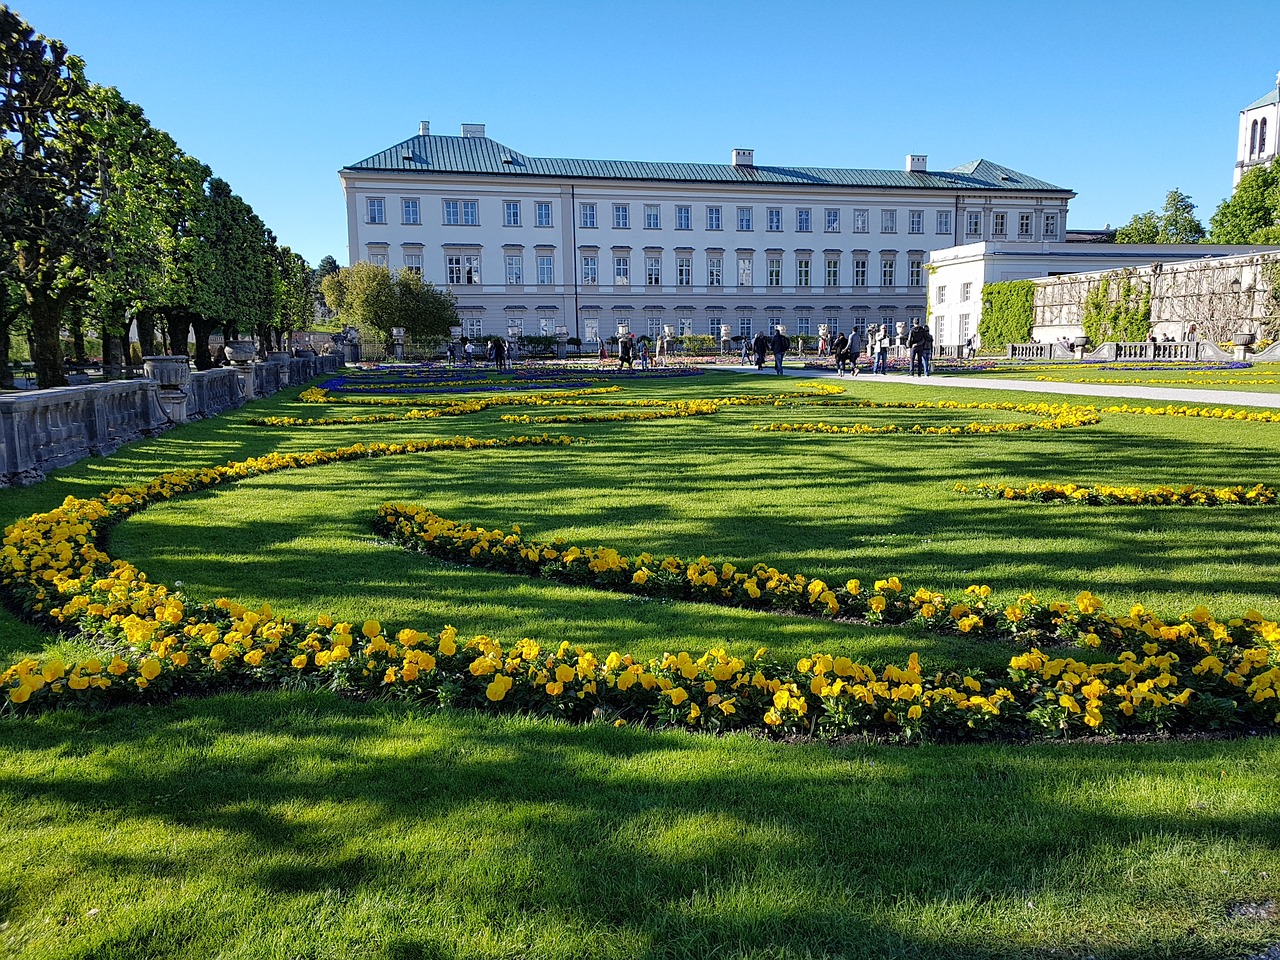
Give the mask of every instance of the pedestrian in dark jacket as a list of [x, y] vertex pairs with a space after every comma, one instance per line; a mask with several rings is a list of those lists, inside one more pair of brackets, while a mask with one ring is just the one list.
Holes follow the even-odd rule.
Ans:
[[864, 343], [861, 331], [856, 326], [848, 339], [848, 346], [849, 360], [852, 376], [858, 376], [858, 371], [857, 362], [864, 349]]
[[849, 342], [847, 336], [843, 333], [839, 333], [833, 345], [832, 352], [838, 376], [843, 378], [845, 370], [845, 366], [849, 361]]
[[790, 347], [790, 341], [783, 332], [781, 327], [777, 327], [771, 341], [772, 351], [774, 356], [776, 373], [783, 376], [783, 359], [786, 352]]
[[913, 324], [906, 342], [910, 352], [910, 375], [914, 376], [923, 375], [923, 356], [924, 342], [926, 331], [920, 324], [918, 320], [913, 320]]
[[624, 365], [630, 370], [634, 369], [633, 364], [632, 343], [630, 335], [621, 337], [619, 345], [620, 351], [620, 360], [619, 371]]
[[762, 370], [770, 343], [763, 332], [757, 332], [752, 342], [755, 363], [758, 370]]

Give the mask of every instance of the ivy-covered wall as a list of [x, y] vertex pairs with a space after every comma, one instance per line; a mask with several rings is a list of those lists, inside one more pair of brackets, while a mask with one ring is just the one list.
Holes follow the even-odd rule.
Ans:
[[1146, 340], [1151, 333], [1151, 289], [1132, 269], [1104, 274], [1097, 285], [1084, 298], [1082, 322], [1085, 334], [1095, 344], [1112, 341], [1133, 343]]
[[1034, 313], [1035, 284], [1029, 280], [1018, 280], [983, 284], [982, 292], [982, 313], [978, 331], [984, 349], [1000, 349], [1011, 343], [1026, 343], [1030, 339]]

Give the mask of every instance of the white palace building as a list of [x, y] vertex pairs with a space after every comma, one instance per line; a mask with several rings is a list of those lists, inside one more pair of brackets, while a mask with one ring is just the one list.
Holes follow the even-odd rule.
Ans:
[[[854, 326], [925, 319], [929, 255], [937, 250], [977, 242], [1042, 244], [1064, 239], [1071, 191], [982, 159], [946, 170], [929, 170], [926, 156], [910, 155], [903, 170], [758, 166], [750, 149], [735, 149], [730, 164], [612, 161], [530, 157], [487, 137], [482, 124], [464, 124], [460, 136], [432, 135], [425, 121], [415, 136], [340, 170], [347, 204], [350, 261], [365, 260], [415, 272], [456, 294], [466, 336], [561, 333], [588, 343], [612, 335], [623, 320], [632, 332], [655, 335], [669, 324], [677, 334], [742, 335], [780, 325], [797, 336], [816, 335], [820, 326], [847, 331]], [[969, 331], [946, 331], [947, 342], [962, 342]]]

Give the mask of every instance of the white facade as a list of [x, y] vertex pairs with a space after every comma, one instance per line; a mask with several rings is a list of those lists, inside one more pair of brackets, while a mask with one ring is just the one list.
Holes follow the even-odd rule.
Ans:
[[1233, 186], [1238, 184], [1243, 173], [1251, 167], [1264, 163], [1268, 163], [1277, 156], [1277, 144], [1280, 139], [1280, 74], [1277, 74], [1277, 86], [1241, 111], [1238, 137], [1237, 158], [1234, 170]]
[[612, 335], [624, 319], [634, 334], [655, 334], [668, 324], [679, 334], [742, 335], [781, 324], [794, 334], [816, 336], [820, 324], [847, 331], [852, 326], [925, 317], [926, 263], [933, 252], [965, 240], [1007, 237], [1010, 243], [1038, 246], [1047, 236], [1063, 237], [1071, 192], [983, 161], [945, 172], [927, 172], [925, 156], [909, 156], [904, 171], [820, 170], [755, 166], [752, 151], [736, 149], [731, 165], [530, 159], [484, 136], [482, 125], [464, 125], [463, 137], [432, 136], [424, 122], [420, 135], [340, 172], [347, 201], [350, 259], [381, 262], [393, 269], [420, 269], [425, 279], [455, 292], [466, 335], [554, 334], [559, 325], [585, 342]]
[[[935, 251], [929, 259], [929, 320], [936, 343], [944, 346], [962, 344], [978, 330], [982, 307], [981, 293], [983, 284], [1148, 266], [1153, 263], [1227, 257], [1271, 251], [1276, 247], [1215, 244], [1158, 244], [1060, 243], [1020, 244], [982, 242]], [[1033, 332], [1037, 338], [1079, 335], [1084, 331], [1075, 329]]]

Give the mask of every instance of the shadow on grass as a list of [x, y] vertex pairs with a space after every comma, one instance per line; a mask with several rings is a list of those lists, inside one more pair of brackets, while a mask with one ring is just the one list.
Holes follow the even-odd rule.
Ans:
[[[188, 701], [160, 710], [130, 709], [89, 717], [67, 712], [9, 726], [11, 755], [41, 760], [37, 768], [9, 767], [0, 777], [0, 803], [19, 811], [63, 811], [120, 836], [78, 857], [78, 869], [108, 886], [158, 888], [174, 910], [198, 908], [182, 891], [213, 872], [219, 885], [274, 904], [276, 920], [323, 899], [334, 911], [384, 913], [397, 933], [361, 955], [389, 957], [470, 956], [457, 925], [482, 924], [503, 954], [659, 957], [898, 957], [1219, 956], [1221, 906], [1159, 889], [1142, 858], [1145, 837], [1182, 850], [1188, 871], [1238, 847], [1265, 861], [1280, 853], [1280, 833], [1272, 816], [1235, 816], [1214, 772], [1275, 762], [1275, 741], [1062, 748], [789, 748], [740, 737], [722, 739], [445, 714], [421, 716], [403, 707], [342, 702], [324, 694], [277, 694]], [[154, 929], [156, 956], [179, 945], [190, 955], [252, 942], [253, 918], [225, 944], [187, 923], [165, 930], [143, 904], [115, 919], [121, 941]], [[129, 849], [130, 830], [161, 834], [175, 827], [209, 844], [205, 858]], [[0, 884], [13, 923], [30, 921], [18, 871]], [[297, 934], [296, 955], [333, 952], [323, 928]], [[29, 845], [47, 842], [54, 825], [47, 813], [19, 823]], [[579, 953], [539, 939], [557, 932], [567, 941], [590, 937]], [[1120, 781], [1133, 790], [1122, 802], [1106, 786]], [[1040, 918], [1026, 901], [1040, 901], [1050, 913]]]

